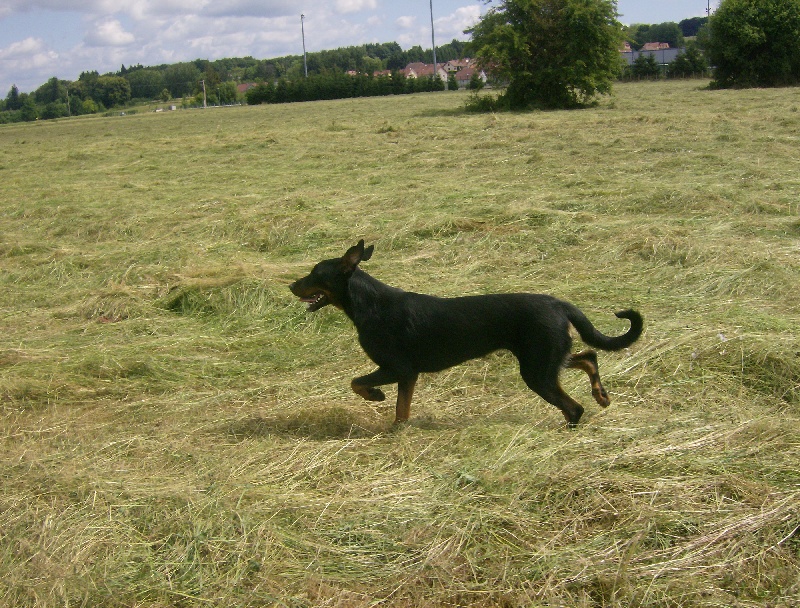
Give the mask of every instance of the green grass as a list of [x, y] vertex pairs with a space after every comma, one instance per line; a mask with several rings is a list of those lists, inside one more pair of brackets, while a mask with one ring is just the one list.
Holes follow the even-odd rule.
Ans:
[[[2, 491], [0, 495], [0, 604], [18, 606], [545, 606], [797, 606], [800, 595], [800, 187], [800, 98], [796, 89], [712, 91], [692, 81], [618, 85], [613, 98], [584, 111], [483, 115], [462, 112], [467, 96], [454, 93], [69, 120], [0, 126], [0, 403], [2, 407]], [[308, 315], [286, 287], [320, 259], [339, 255], [361, 237], [377, 247], [365, 270], [394, 286], [443, 295], [512, 291], [549, 292], [577, 303], [607, 334], [625, 329], [611, 312], [631, 306], [645, 314], [646, 333], [628, 352], [601, 354], [601, 371], [614, 403], [604, 411], [593, 404], [585, 374], [564, 372], [565, 388], [588, 407], [577, 431], [566, 430], [561, 414], [525, 388], [509, 355], [501, 353], [420, 379], [409, 425], [392, 430], [394, 388], [384, 404], [367, 403], [349, 391], [349, 379], [372, 369], [347, 318], [333, 309]]]

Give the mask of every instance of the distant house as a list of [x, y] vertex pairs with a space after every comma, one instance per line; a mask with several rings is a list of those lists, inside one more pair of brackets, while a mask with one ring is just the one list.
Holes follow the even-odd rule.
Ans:
[[456, 73], [455, 76], [456, 81], [460, 89], [468, 88], [473, 77], [476, 73], [485, 85], [487, 81], [487, 75], [483, 70], [474, 65], [469, 67], [465, 67]]
[[465, 59], [461, 59], [448, 61], [444, 66], [445, 71], [451, 73], [458, 72], [466, 68], [468, 68], [474, 65], [474, 63], [471, 59], [467, 58]]
[[421, 72], [426, 66], [426, 64], [417, 62], [418, 63], [409, 63], [401, 72], [408, 78], [417, 78]]
[[439, 64], [435, 67], [431, 64], [427, 64], [419, 62], [415, 62], [407, 65], [403, 72], [407, 78], [417, 78], [430, 77], [434, 75], [434, 72], [441, 80], [446, 81], [447, 79], [447, 72], [444, 68], [445, 64]]
[[259, 85], [256, 84], [258, 83], [241, 83], [237, 85], [237, 91], [240, 95], [245, 93], [249, 90]]

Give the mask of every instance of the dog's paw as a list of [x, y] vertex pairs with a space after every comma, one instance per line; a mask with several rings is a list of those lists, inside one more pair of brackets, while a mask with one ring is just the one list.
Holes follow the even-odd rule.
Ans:
[[386, 397], [383, 391], [377, 388], [371, 387], [373, 388], [368, 389], [368, 396], [365, 398], [371, 401], [385, 401]]
[[366, 386], [358, 383], [354, 380], [351, 384], [351, 387], [354, 392], [366, 400], [373, 401], [384, 401], [386, 398], [384, 392], [375, 387]]
[[600, 406], [604, 407], [608, 407], [610, 404], [610, 397], [604, 388], [598, 388], [600, 389], [595, 388], [591, 391], [595, 400]]

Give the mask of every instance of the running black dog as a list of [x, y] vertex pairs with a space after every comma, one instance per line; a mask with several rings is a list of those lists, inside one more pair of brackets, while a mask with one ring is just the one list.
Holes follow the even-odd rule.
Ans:
[[634, 310], [619, 311], [615, 316], [630, 320], [630, 329], [619, 337], [608, 337], [597, 331], [584, 314], [574, 305], [547, 295], [519, 293], [444, 298], [408, 292], [383, 284], [360, 269], [359, 263], [370, 259], [374, 246], [365, 247], [362, 239], [341, 257], [318, 262], [309, 275], [289, 285], [292, 293], [307, 303], [310, 313], [330, 304], [343, 310], [354, 323], [363, 349], [378, 366], [376, 371], [352, 380], [351, 387], [357, 394], [370, 401], [383, 401], [386, 395], [376, 386], [398, 383], [395, 424], [408, 420], [415, 383], [420, 373], [440, 371], [473, 358], [481, 357], [500, 349], [510, 350], [519, 360], [521, 375], [529, 388], [562, 411], [570, 426], [576, 426], [585, 408], [564, 392], [559, 382], [559, 372], [563, 367], [582, 369], [588, 374], [595, 400], [605, 408], [611, 401], [600, 380], [596, 352], [592, 350], [570, 355], [572, 340], [568, 329], [571, 324], [588, 345], [605, 350], [620, 350], [634, 343], [642, 334], [643, 318]]

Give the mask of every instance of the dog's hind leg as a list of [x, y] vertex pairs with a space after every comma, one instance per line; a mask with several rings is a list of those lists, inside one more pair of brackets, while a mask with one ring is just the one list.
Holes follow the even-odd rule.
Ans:
[[417, 379], [416, 375], [410, 378], [398, 380], [398, 391], [396, 407], [396, 413], [395, 424], [401, 423], [407, 421], [410, 416], [411, 402], [415, 386]]
[[601, 382], [597, 360], [597, 356], [595, 350], [587, 350], [580, 353], [570, 355], [565, 364], [566, 368], [582, 369], [589, 377], [591, 385], [593, 397], [600, 406], [607, 407], [610, 403], [610, 397]]
[[584, 412], [584, 408], [564, 391], [559, 382], [558, 373], [560, 366], [548, 369], [541, 367], [534, 361], [526, 361], [520, 360], [520, 371], [523, 379], [531, 390], [537, 393], [545, 400], [561, 410], [570, 427], [576, 426]]
[[541, 391], [537, 391], [545, 400], [559, 408], [566, 419], [570, 427], [575, 428], [584, 412], [584, 408], [566, 393], [557, 381], [555, 385]]

